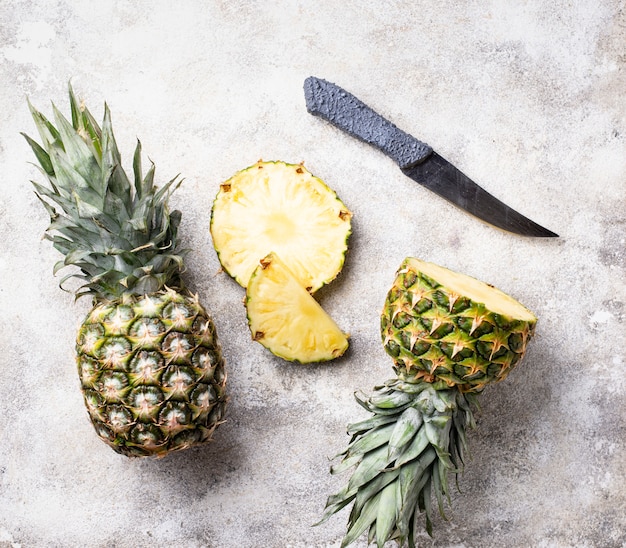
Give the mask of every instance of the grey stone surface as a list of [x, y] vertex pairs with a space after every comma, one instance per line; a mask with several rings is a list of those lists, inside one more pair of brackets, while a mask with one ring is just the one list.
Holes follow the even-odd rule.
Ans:
[[[393, 375], [378, 334], [378, 315], [395, 270], [405, 256], [413, 255], [478, 277], [515, 296], [539, 316], [538, 334], [524, 362], [506, 381], [485, 391], [477, 429], [469, 435], [473, 458], [453, 495], [452, 521], [436, 520], [434, 538], [419, 537], [420, 547], [617, 547], [626, 545], [625, 217], [626, 205], [626, 14], [622, 0], [574, 1], [310, 2], [170, 1], [3, 0], [0, 4], [0, 312], [0, 547], [339, 547], [348, 512], [314, 528], [326, 499], [346, 478], [329, 476], [329, 459], [346, 444], [345, 425], [364, 416], [351, 394], [369, 389]], [[74, 334], [90, 304], [60, 290], [51, 270], [59, 255], [41, 237], [48, 221], [28, 182], [39, 175], [19, 131], [34, 132], [25, 97], [48, 114], [50, 99], [67, 113], [66, 85], [70, 77], [77, 92], [99, 116], [106, 99], [128, 167], [137, 136], [163, 182], [180, 171], [187, 180], [172, 201], [183, 211], [182, 235], [191, 248], [188, 280], [214, 315], [229, 366], [230, 414], [211, 445], [156, 460], [129, 460], [114, 453], [95, 436], [84, 409], [73, 360]], [[351, 351], [336, 363], [307, 367], [286, 364], [249, 339], [240, 287], [220, 271], [209, 233], [210, 208], [220, 182], [260, 158], [301, 162], [335, 189], [354, 214], [351, 248], [342, 276], [319, 293], [323, 306], [351, 336]], [[472, 218], [406, 178], [389, 158], [306, 112], [301, 84], [310, 74], [338, 83], [407, 131], [426, 142], [506, 203], [562, 236], [556, 240], [527, 239], [504, 233]]]

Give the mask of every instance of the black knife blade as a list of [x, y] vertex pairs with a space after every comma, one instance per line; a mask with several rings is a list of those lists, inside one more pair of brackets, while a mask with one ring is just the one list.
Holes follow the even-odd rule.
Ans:
[[558, 235], [522, 215], [483, 189], [463, 173], [435, 152], [430, 146], [398, 128], [351, 94], [333, 83], [314, 77], [308, 77], [304, 84], [305, 101], [308, 112], [322, 118], [351, 135], [377, 148], [395, 161], [407, 176], [471, 214], [494, 226], [520, 235], [538, 237], [557, 237]]

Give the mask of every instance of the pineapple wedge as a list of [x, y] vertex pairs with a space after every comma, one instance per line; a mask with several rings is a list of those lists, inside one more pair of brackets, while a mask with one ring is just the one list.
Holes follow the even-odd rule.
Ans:
[[349, 346], [348, 338], [300, 282], [285, 263], [274, 253], [270, 253], [260, 261], [249, 279], [246, 294], [246, 302], [248, 321], [253, 340], [259, 342], [274, 354], [286, 360], [307, 363], [330, 361], [343, 355]]
[[351, 214], [332, 189], [302, 166], [278, 161], [274, 162], [259, 162], [237, 173], [221, 185], [213, 204], [210, 229], [215, 249], [224, 270], [245, 288], [260, 260], [272, 251], [280, 255], [303, 287], [312, 293], [335, 278], [343, 267], [351, 225]]

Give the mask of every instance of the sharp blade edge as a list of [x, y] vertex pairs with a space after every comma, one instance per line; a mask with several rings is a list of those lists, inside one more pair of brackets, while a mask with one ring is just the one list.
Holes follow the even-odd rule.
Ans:
[[410, 168], [402, 169], [403, 173], [418, 183], [473, 215], [490, 224], [502, 229], [525, 236], [542, 237], [558, 237], [555, 233], [543, 227], [519, 213], [483, 189], [445, 159], [434, 152], [421, 163]]

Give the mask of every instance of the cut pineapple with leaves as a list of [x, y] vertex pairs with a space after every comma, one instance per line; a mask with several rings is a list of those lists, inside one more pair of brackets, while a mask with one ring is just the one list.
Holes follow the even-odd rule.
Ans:
[[423, 515], [427, 533], [432, 533], [433, 506], [445, 518], [444, 505], [449, 499], [448, 475], [462, 471], [468, 451], [466, 430], [475, 425], [473, 412], [478, 396], [487, 385], [502, 380], [522, 359], [535, 329], [537, 318], [518, 302], [498, 289], [468, 276], [413, 258], [407, 258], [398, 270], [395, 281], [387, 295], [381, 318], [381, 334], [384, 347], [393, 359], [396, 377], [375, 388], [370, 396], [356, 395], [357, 401], [373, 416], [347, 427], [352, 438], [339, 463], [331, 468], [332, 474], [354, 469], [346, 486], [328, 499], [322, 522], [352, 503], [343, 548], [367, 532], [369, 541], [380, 547], [393, 538], [402, 546], [415, 547]]
[[226, 371], [214, 323], [195, 295], [186, 288], [181, 278], [186, 250], [180, 247], [177, 234], [182, 213], [168, 209], [168, 199], [179, 183], [178, 177], [159, 188], [154, 183], [154, 164], [143, 174], [140, 143], [134, 151], [132, 184], [124, 170], [113, 133], [109, 109], [105, 106], [102, 129], [86, 107], [80, 105], [70, 87], [71, 123], [54, 107], [55, 125], [31, 106], [31, 112], [43, 145], [25, 135], [49, 185], [32, 184], [52, 221], [45, 235], [65, 257], [55, 265], [54, 272], [68, 266], [73, 269], [60, 283], [74, 277], [82, 281], [75, 295], [92, 297], [94, 306], [79, 329], [76, 345], [78, 371], [87, 411], [98, 435], [116, 451], [127, 456], [163, 456], [171, 452], [207, 442], [223, 419], [226, 403]]
[[342, 356], [349, 346], [347, 337], [313, 297], [301, 284], [288, 267], [277, 254], [271, 253], [260, 261], [249, 281], [246, 294], [246, 303], [249, 326], [253, 339], [259, 342], [274, 354], [286, 360], [307, 363], [329, 361]]
[[211, 230], [214, 246], [224, 270], [245, 288], [260, 259], [272, 252], [277, 253], [304, 287], [312, 293], [335, 278], [343, 267], [351, 225], [351, 213], [333, 191], [321, 180], [313, 175], [301, 165], [261, 161], [239, 172], [222, 184], [213, 204], [211, 219]]

